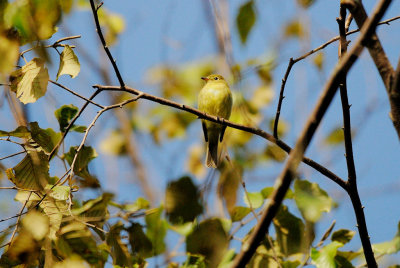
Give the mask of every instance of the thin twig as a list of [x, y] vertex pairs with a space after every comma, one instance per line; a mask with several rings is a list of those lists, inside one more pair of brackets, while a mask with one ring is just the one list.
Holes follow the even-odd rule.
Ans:
[[97, 32], [104, 49], [113, 67], [115, 73], [119, 82], [120, 85], [123, 89], [125, 86], [125, 84], [123, 80], [119, 70], [116, 64], [116, 62], [111, 53], [107, 45], [102, 32], [99, 21], [97, 12], [99, 7], [103, 4], [100, 4], [98, 8], [96, 8], [93, 0], [90, 0], [91, 7], [93, 15], [95, 21], [96, 29]]
[[55, 81], [51, 80], [48, 81], [50, 82], [65, 90], [78, 97], [102, 109], [105, 107], [95, 102], [94, 101], [83, 96], [82, 96], [74, 91]]
[[[71, 128], [75, 122], [80, 116], [89, 104], [89, 101], [87, 101], [81, 108], [77, 114], [75, 116], [70, 122], [58, 143], [57, 144], [53, 149], [50, 154], [49, 153], [48, 159], [51, 159], [60, 146], [63, 142], [66, 136], [69, 132]], [[96, 90], [93, 94], [89, 99], [89, 100], [93, 100], [101, 91], [102, 90]]]
[[[369, 237], [364, 213], [357, 187], [356, 171], [355, 167], [352, 144], [351, 130], [350, 107], [347, 94], [347, 80], [345, 72], [341, 77], [340, 86], [339, 84], [343, 116], [343, 125], [346, 161], [348, 173], [347, 192], [350, 197], [356, 217], [360, 237], [363, 248], [363, 251], [368, 264], [377, 267]], [[348, 43], [346, 39], [345, 31], [346, 27], [345, 21], [346, 15], [346, 9], [342, 4], [340, 7], [340, 16], [337, 20], [339, 27], [340, 38], [339, 47], [339, 59], [343, 57], [347, 51], [347, 47]]]
[[0, 161], [5, 159], [10, 158], [17, 155], [25, 153], [27, 151], [20, 151], [22, 152], [15, 153], [4, 157], [0, 158]]
[[350, 52], [345, 55], [338, 63], [325, 86], [321, 96], [317, 104], [309, 118], [294, 148], [290, 154], [282, 172], [275, 183], [275, 188], [272, 194], [268, 205], [262, 215], [260, 223], [256, 225], [253, 231], [246, 242], [242, 246], [241, 250], [234, 260], [232, 267], [244, 267], [249, 261], [267, 232], [271, 223], [277, 212], [291, 184], [304, 153], [310, 142], [318, 126], [325, 114], [338, 88], [340, 79], [343, 73], [347, 73], [353, 65], [364, 48], [363, 44], [374, 32], [377, 24], [384, 14], [392, 0], [380, 0], [373, 13], [370, 20], [367, 21], [361, 30], [361, 33]]
[[21, 214], [25, 208], [31, 196], [32, 192], [30, 192], [27, 199], [25, 201], [22, 207], [19, 212], [19, 215], [17, 219], [15, 228], [14, 229], [9, 242], [10, 246], [11, 246], [15, 235], [18, 228], [19, 223], [21, 216]]
[[280, 114], [282, 103], [284, 98], [284, 89], [290, 72], [295, 62], [293, 59], [294, 58], [290, 58], [288, 66], [286, 72], [282, 81], [279, 98], [276, 114], [274, 122], [273, 135], [277, 140], [278, 138], [278, 125]]
[[[76, 39], [81, 37], [81, 35], [77, 35], [75, 36], [65, 37], [58, 40], [53, 43], [54, 44], [43, 46], [45, 48], [52, 48], [63, 47], [66, 45], [60, 43], [67, 40]], [[23, 57], [24, 54], [35, 49], [36, 48], [40, 46], [38, 45], [36, 46], [35, 46], [23, 51], [20, 53], [20, 57]], [[71, 48], [72, 48], [76, 47], [72, 45]]]

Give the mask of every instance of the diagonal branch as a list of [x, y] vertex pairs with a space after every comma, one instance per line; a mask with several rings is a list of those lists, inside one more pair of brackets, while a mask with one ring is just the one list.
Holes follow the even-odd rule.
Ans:
[[[378, 34], [373, 34], [370, 39], [365, 45], [368, 49], [369, 53], [373, 60], [376, 66], [387, 91], [391, 108], [391, 118], [393, 122], [395, 128], [400, 140], [400, 90], [394, 90], [393, 84], [395, 77], [395, 72], [387, 56], [377, 35]], [[349, 9], [354, 18], [354, 19], [359, 27], [363, 26], [368, 17], [368, 16], [361, 1], [349, 0], [343, 0], [342, 2], [345, 7]]]
[[[318, 102], [307, 122], [294, 148], [290, 154], [282, 172], [276, 182], [276, 186], [269, 203], [262, 215], [260, 223], [256, 225], [253, 231], [250, 235], [248, 239], [243, 245], [240, 253], [236, 256], [232, 267], [244, 267], [250, 260], [258, 246], [265, 236], [272, 220], [275, 216], [288, 190], [305, 151], [309, 144], [317, 128], [329, 106], [339, 86], [341, 76], [347, 73], [358, 58], [363, 49], [363, 45], [374, 32], [377, 24], [384, 14], [392, 0], [381, 0], [378, 4], [372, 16], [361, 29], [361, 34], [350, 52], [345, 55], [339, 62], [328, 81]], [[372, 265], [371, 267], [377, 267]]]

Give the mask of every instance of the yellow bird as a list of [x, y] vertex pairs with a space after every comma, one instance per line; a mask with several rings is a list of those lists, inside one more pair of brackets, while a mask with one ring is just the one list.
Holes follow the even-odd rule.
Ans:
[[[205, 113], [227, 119], [229, 119], [232, 108], [232, 95], [229, 86], [225, 80], [221, 75], [213, 74], [206, 77], [200, 78], [206, 81], [206, 83], [199, 93], [198, 100], [198, 108]], [[207, 152], [205, 166], [215, 168], [218, 166], [218, 143], [222, 141], [226, 127], [206, 120], [202, 120], [202, 124], [205, 140], [207, 143]]]

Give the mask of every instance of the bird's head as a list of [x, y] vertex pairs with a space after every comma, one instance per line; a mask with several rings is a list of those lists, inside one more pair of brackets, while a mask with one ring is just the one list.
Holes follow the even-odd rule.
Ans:
[[216, 83], [225, 82], [225, 80], [223, 76], [216, 74], [212, 74], [205, 77], [201, 77], [201, 79], [202, 79], [208, 83]]

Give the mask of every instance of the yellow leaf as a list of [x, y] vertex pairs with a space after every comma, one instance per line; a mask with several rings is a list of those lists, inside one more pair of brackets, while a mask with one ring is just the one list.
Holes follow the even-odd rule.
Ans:
[[78, 59], [71, 47], [68, 45], [66, 45], [60, 57], [60, 62], [59, 69], [57, 75], [57, 80], [62, 75], [67, 74], [71, 76], [71, 78], [75, 78], [78, 74], [80, 71], [80, 64]]
[[27, 214], [22, 220], [22, 226], [23, 226], [25, 230], [29, 231], [35, 240], [39, 241], [43, 239], [47, 234], [49, 230], [49, 221], [48, 217], [47, 217], [41, 213], [35, 210], [33, 210]]
[[295, 20], [286, 25], [284, 32], [286, 37], [292, 37], [303, 38], [305, 35], [305, 31], [304, 33], [303, 27], [300, 21], [296, 20]]
[[18, 59], [19, 46], [17, 42], [0, 35], [0, 53], [1, 57], [0, 64], [0, 73], [6, 73], [6, 74], [12, 71], [15, 66]]
[[313, 59], [313, 62], [315, 66], [316, 66], [319, 71], [321, 71], [323, 67], [324, 61], [325, 59], [324, 54], [323, 52], [319, 52]]
[[10, 77], [11, 86], [11, 90], [16, 93], [17, 97], [21, 102], [25, 104], [34, 102], [45, 94], [47, 90], [47, 86], [49, 78], [48, 71], [44, 65], [44, 61], [39, 58], [35, 58], [19, 69], [13, 72]]

